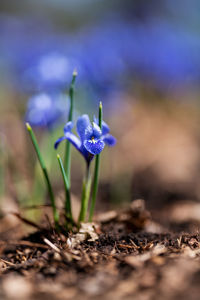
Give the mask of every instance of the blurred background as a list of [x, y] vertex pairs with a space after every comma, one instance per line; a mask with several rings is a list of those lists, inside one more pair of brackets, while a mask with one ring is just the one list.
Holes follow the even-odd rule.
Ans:
[[[74, 68], [78, 71], [75, 100], [75, 116], [86, 113], [92, 118], [97, 111], [99, 99], [103, 101], [104, 119], [111, 127], [111, 132], [117, 139], [117, 145], [113, 148], [108, 148], [102, 153], [101, 182], [99, 191], [98, 210], [105, 210], [119, 205], [123, 206], [137, 198], [145, 199], [148, 208], [153, 210], [163, 208], [176, 201], [199, 201], [200, 197], [200, 39], [200, 2], [196, 0], [154, 0], [150, 1], [140, 0], [56, 0], [23, 0], [17, 1], [1, 0], [0, 5], [0, 183], [0, 211], [2, 216], [11, 211], [47, 203], [45, 187], [32, 146], [24, 126], [25, 121], [29, 121], [34, 128], [47, 164], [58, 200], [62, 203], [63, 195], [63, 185], [56, 159], [56, 153], [53, 147], [55, 140], [62, 135], [62, 129], [67, 119], [68, 105], [67, 93]], [[84, 167], [82, 158], [73, 148], [72, 179], [72, 190], [75, 203], [80, 196], [82, 175]], [[62, 154], [64, 149], [63, 144], [57, 151]], [[36, 213], [31, 217], [38, 217], [38, 208]]]

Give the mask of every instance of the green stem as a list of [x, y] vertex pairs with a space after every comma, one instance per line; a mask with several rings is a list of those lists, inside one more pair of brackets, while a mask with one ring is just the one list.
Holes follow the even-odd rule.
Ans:
[[[66, 144], [64, 162], [64, 167], [67, 179], [68, 179], [68, 191], [70, 191], [66, 193], [66, 197], [65, 201], [66, 205], [65, 204], [65, 209], [67, 208], [67, 204], [71, 203], [70, 189], [71, 185], [71, 145], [69, 141], [67, 139]], [[70, 102], [70, 106], [68, 118], [68, 122], [72, 121], [73, 119], [74, 98], [74, 86], [77, 75], [77, 73], [78, 72], [74, 71], [69, 91]], [[67, 215], [68, 211], [65, 211], [66, 215]]]
[[45, 180], [49, 194], [52, 208], [53, 212], [53, 216], [56, 227], [58, 227], [59, 219], [59, 215], [56, 208], [54, 196], [51, 184], [49, 178], [46, 166], [44, 162], [38, 145], [37, 140], [33, 131], [29, 123], [26, 123], [26, 126], [33, 144], [35, 150], [41, 167]]
[[61, 158], [59, 154], [57, 154], [57, 158], [59, 163], [60, 168], [63, 178], [65, 189], [66, 200], [65, 203], [65, 213], [67, 220], [69, 220], [72, 224], [73, 222], [71, 207], [70, 196], [69, 182], [68, 181], [64, 168]]
[[89, 216], [89, 222], [92, 222], [94, 212], [96, 201], [97, 194], [98, 190], [99, 171], [100, 159], [100, 155], [97, 155], [95, 161], [94, 179], [93, 186], [92, 196], [90, 209]]
[[[68, 180], [69, 184], [69, 188], [71, 184], [70, 172], [71, 168], [71, 145], [69, 141], [67, 139], [66, 144], [65, 155], [64, 162], [65, 170]], [[68, 118], [68, 122], [72, 121], [73, 120], [73, 116], [74, 100], [74, 86], [77, 75], [77, 73], [78, 72], [74, 71], [69, 91], [70, 102], [70, 106]]]
[[[96, 201], [97, 194], [98, 190], [99, 174], [100, 167], [100, 154], [98, 154], [97, 156], [96, 154], [95, 165], [94, 176], [93, 187], [91, 203], [89, 215], [89, 222], [92, 222]], [[103, 116], [102, 107], [102, 102], [100, 102], [99, 107], [99, 126], [101, 130], [102, 128], [102, 114]]]
[[87, 166], [86, 173], [86, 175], [83, 181], [82, 195], [81, 200], [81, 206], [79, 218], [78, 223], [79, 225], [82, 222], [84, 222], [86, 217], [88, 206], [89, 199], [90, 195], [91, 185], [91, 179], [89, 167], [89, 163]]

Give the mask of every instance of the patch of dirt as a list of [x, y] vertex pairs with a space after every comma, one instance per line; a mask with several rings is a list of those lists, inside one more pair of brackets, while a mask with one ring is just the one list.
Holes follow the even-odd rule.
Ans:
[[152, 221], [149, 213], [145, 209], [143, 200], [134, 201], [130, 208], [120, 213], [113, 212], [99, 216], [99, 226], [96, 230], [99, 239], [93, 240], [89, 234], [80, 242], [71, 247], [69, 241], [77, 235], [63, 232], [57, 233], [52, 229], [44, 230], [38, 230], [24, 238], [16, 241], [8, 239], [0, 242], [0, 299], [56, 299], [103, 299], [134, 299], [141, 300], [160, 299], [164, 300], [179, 299], [190, 299], [195, 300], [199, 299], [200, 289], [199, 285], [200, 275], [200, 235], [196, 233], [182, 233], [174, 228], [173, 233], [166, 230], [163, 226]]

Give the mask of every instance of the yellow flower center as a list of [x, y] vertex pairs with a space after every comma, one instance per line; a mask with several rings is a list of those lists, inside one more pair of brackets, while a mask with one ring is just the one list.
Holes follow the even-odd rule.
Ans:
[[92, 143], [95, 143], [95, 139], [93, 135], [91, 138]]

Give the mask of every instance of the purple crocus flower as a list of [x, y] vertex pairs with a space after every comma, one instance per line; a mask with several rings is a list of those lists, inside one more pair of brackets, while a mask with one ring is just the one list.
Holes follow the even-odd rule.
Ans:
[[65, 125], [64, 130], [64, 135], [56, 141], [55, 145], [55, 149], [57, 148], [61, 141], [68, 139], [72, 144], [85, 158], [88, 165], [95, 155], [99, 154], [104, 148], [105, 144], [110, 146], [114, 146], [117, 140], [111, 135], [109, 133], [110, 130], [107, 124], [103, 120], [102, 125], [102, 131], [97, 124], [96, 118], [92, 124], [89, 118], [86, 114], [78, 118], [77, 123], [77, 131], [79, 138], [71, 132], [73, 126], [73, 122], [69, 122]]

